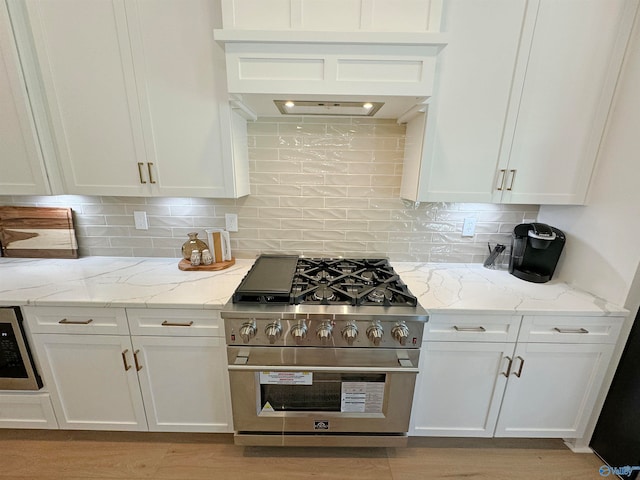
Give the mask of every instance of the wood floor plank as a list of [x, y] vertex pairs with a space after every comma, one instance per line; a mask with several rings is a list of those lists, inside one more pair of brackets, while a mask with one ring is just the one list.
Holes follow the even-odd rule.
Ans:
[[0, 430], [0, 447], [1, 457], [0, 480], [261, 480], [265, 479], [376, 480], [409, 480], [450, 479], [498, 480], [595, 480], [603, 478], [597, 473], [602, 463], [594, 454], [574, 454], [559, 440], [411, 438], [407, 448], [365, 448], [245, 447], [233, 445], [233, 435], [207, 434], [171, 434], [127, 432], [25, 431]]
[[2, 468], [0, 468], [0, 478], [23, 478], [47, 476], [69, 478], [78, 477], [86, 479], [143, 479], [154, 478], [157, 468], [169, 449], [169, 444], [128, 442], [63, 441], [37, 440], [0, 440], [0, 452], [2, 452]]
[[219, 445], [215, 448], [205, 445], [191, 445], [181, 444], [174, 447], [167, 455], [163, 463], [158, 469], [156, 478], [173, 480], [180, 475], [186, 475], [190, 479], [258, 480], [265, 479], [312, 479], [342, 480], [346, 478], [357, 480], [392, 480], [385, 448], [357, 448], [353, 449], [288, 447], [284, 448], [260, 447], [244, 447], [232, 445]]
[[436, 479], [459, 478], [478, 480], [595, 480], [603, 478], [599, 475], [599, 469], [602, 463], [594, 454], [575, 454], [569, 450], [498, 448], [407, 448], [390, 453], [389, 462], [394, 480]]

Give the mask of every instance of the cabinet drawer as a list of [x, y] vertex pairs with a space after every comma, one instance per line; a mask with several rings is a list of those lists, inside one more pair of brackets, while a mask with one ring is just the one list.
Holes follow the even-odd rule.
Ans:
[[4, 393], [0, 395], [0, 428], [23, 428], [46, 429], [57, 429], [58, 425], [55, 417], [50, 398], [48, 393]]
[[590, 317], [568, 316], [524, 316], [522, 326], [518, 340], [520, 342], [557, 343], [603, 343], [612, 344], [616, 343], [623, 321], [623, 317]]
[[224, 336], [220, 315], [218, 310], [161, 309], [138, 309], [128, 308], [127, 313], [130, 326], [131, 334], [136, 335], [195, 336]]
[[423, 341], [464, 341], [499, 342], [515, 342], [517, 338], [520, 324], [521, 316], [517, 315], [463, 315], [433, 314], [425, 326]]
[[127, 320], [124, 308], [67, 307], [22, 307], [27, 322], [32, 333], [43, 333], [90, 334], [129, 334]]

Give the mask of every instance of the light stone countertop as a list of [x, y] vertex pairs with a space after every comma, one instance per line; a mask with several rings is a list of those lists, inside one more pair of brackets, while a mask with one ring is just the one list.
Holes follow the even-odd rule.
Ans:
[[[237, 259], [236, 264], [225, 270], [209, 272], [195, 271], [179, 271], [176, 258], [128, 258], [95, 256], [72, 260], [54, 259], [16, 259], [0, 258], [0, 306], [38, 305], [43, 306], [75, 306], [218, 309], [222, 308], [253, 263], [251, 259]], [[628, 310], [556, 280], [543, 284], [533, 284], [514, 277], [503, 270], [489, 270], [478, 264], [443, 264], [392, 262], [393, 267], [425, 309], [432, 313], [466, 313], [517, 314], [556, 313], [569, 315], [610, 316], [626, 316]]]

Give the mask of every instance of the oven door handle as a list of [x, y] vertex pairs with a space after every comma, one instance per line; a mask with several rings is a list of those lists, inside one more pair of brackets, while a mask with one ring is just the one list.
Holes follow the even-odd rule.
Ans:
[[287, 366], [265, 365], [260, 366], [252, 365], [242, 365], [232, 364], [227, 366], [229, 370], [252, 371], [278, 371], [315, 372], [341, 372], [348, 373], [352, 372], [373, 373], [413, 373], [417, 374], [419, 370], [416, 366], [415, 368], [403, 367], [365, 367], [343, 366]]

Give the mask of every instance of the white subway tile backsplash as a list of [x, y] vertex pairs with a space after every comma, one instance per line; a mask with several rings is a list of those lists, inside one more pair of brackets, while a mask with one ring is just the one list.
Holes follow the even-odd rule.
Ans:
[[[251, 195], [238, 199], [228, 199], [108, 196], [103, 197], [70, 195], [45, 197], [0, 195], [0, 205], [51, 206], [68, 206], [74, 209], [74, 220], [81, 255], [181, 257], [181, 247], [190, 232], [195, 231], [206, 241], [205, 229], [225, 226], [224, 213], [238, 214], [239, 231], [231, 233], [233, 254], [238, 258], [254, 258], [261, 253], [284, 253], [329, 256], [389, 257], [395, 261], [483, 262], [488, 253], [488, 244], [509, 244], [513, 228], [525, 219], [537, 219], [538, 206], [465, 203], [422, 203], [417, 205], [399, 198], [402, 169], [405, 127], [390, 119], [303, 117], [273, 117], [247, 123]], [[461, 237], [462, 222], [469, 217], [478, 219], [475, 237]], [[135, 230], [133, 211], [146, 211], [149, 222], [149, 230]]]

